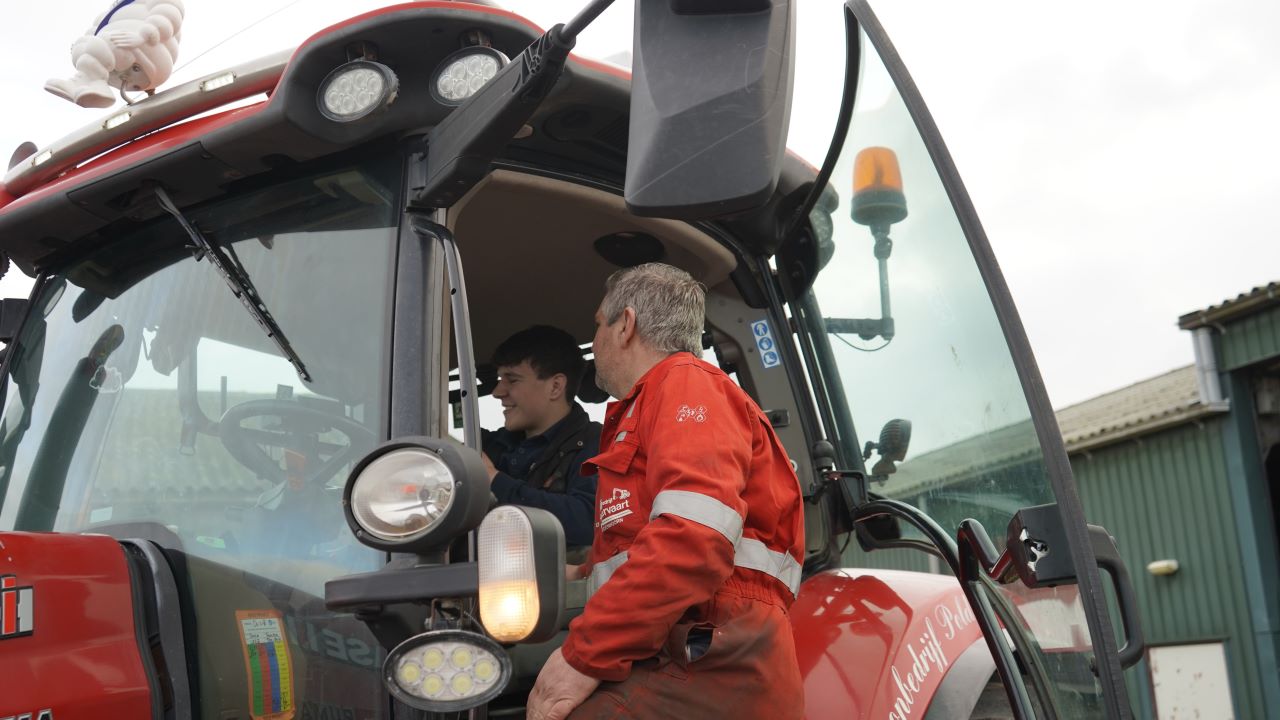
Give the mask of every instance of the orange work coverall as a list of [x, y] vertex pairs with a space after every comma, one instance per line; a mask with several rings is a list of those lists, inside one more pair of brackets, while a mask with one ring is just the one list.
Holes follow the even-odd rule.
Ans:
[[609, 404], [599, 454], [584, 464], [584, 474], [598, 471], [597, 514], [592, 550], [586, 567], [592, 592], [582, 615], [573, 621], [561, 653], [576, 670], [603, 681], [599, 689], [572, 714], [571, 718], [664, 717], [799, 718], [803, 713], [803, 692], [787, 611], [799, 587], [804, 549], [802, 494], [791, 464], [764, 413], [725, 373], [688, 353], [676, 353], [651, 368], [622, 400]]

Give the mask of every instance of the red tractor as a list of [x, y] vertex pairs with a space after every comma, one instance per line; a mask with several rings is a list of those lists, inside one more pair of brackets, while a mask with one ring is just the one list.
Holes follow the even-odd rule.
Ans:
[[[797, 3], [784, 1], [637, 0], [632, 73], [570, 55], [577, 36], [608, 2], [600, 0], [548, 32], [515, 15], [480, 3], [414, 2], [374, 11], [321, 30], [291, 53], [247, 63], [141, 99], [46, 148], [21, 147], [0, 187], [0, 252], [38, 280], [29, 299], [3, 300], [0, 339], [6, 341], [0, 421], [0, 718], [407, 718], [426, 712], [521, 717], [533, 679], [588, 596], [564, 575], [564, 539], [554, 518], [528, 508], [492, 507], [478, 449], [494, 379], [486, 360], [504, 336], [539, 322], [563, 327], [586, 346], [605, 277], [618, 268], [658, 260], [684, 268], [708, 287], [705, 351], [758, 402], [786, 447], [805, 495], [807, 552], [791, 614], [810, 718], [1128, 717], [1122, 670], [1143, 652], [1131, 591], [1109, 535], [1085, 523], [1058, 428], [1007, 288], [955, 169], [915, 88], [865, 1], [804, 8], [847, 30], [844, 73], [830, 72], [831, 117], [804, 119], [833, 131], [820, 168], [790, 155]], [[1101, 569], [1112, 579], [1122, 622], [1112, 624]], [[584, 387], [582, 401], [597, 411], [603, 398]]]

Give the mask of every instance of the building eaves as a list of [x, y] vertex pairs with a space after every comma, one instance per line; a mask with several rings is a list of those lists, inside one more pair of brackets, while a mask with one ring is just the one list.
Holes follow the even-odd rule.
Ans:
[[1185, 314], [1179, 318], [1179, 328], [1186, 330], [1190, 330], [1205, 326], [1223, 325], [1236, 319], [1276, 305], [1280, 305], [1280, 282], [1273, 282], [1263, 286], [1257, 287], [1236, 297], [1205, 309]]

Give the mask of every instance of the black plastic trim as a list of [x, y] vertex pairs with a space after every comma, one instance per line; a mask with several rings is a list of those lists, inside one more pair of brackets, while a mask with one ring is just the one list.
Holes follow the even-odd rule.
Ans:
[[156, 634], [143, 651], [150, 657], [152, 644], [158, 645], [164, 664], [163, 672], [158, 674], [159, 680], [168, 682], [172, 713], [165, 714], [166, 720], [185, 720], [193, 717], [194, 703], [187, 671], [187, 652], [184, 641], [182, 610], [176, 578], [159, 546], [148, 540], [132, 538], [119, 541], [126, 553], [142, 566], [147, 576], [143, 581], [143, 588], [151, 588], [151, 595], [145, 599], [153, 619], [148, 628]]
[[478, 592], [478, 564], [473, 562], [443, 565], [415, 566], [398, 568], [389, 566], [377, 571], [340, 577], [325, 583], [325, 603], [327, 608], [335, 611], [352, 610], [401, 603], [419, 603], [437, 598], [474, 597]]
[[[409, 215], [402, 215], [396, 260], [392, 318], [392, 338], [387, 439], [408, 436], [440, 436], [444, 431], [439, 426], [439, 392], [430, 393], [428, 383], [440, 377], [443, 371], [436, 347], [442, 339], [441, 312], [443, 272], [436, 244], [414, 233]], [[406, 175], [412, 176], [420, 159], [411, 157]]]
[[133, 626], [139, 659], [148, 681], [151, 715], [152, 720], [164, 720], [165, 714], [164, 694], [159, 672], [152, 651], [152, 630], [157, 626], [157, 610], [146, 588], [155, 587], [145, 560], [132, 553], [128, 547], [121, 546], [130, 580], [133, 616]]

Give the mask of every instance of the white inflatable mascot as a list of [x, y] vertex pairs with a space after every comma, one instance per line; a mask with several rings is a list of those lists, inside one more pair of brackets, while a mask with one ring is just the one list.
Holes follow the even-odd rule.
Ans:
[[150, 91], [168, 79], [172, 72], [177, 55], [184, 9], [182, 0], [116, 0], [110, 9], [97, 18], [86, 34], [72, 44], [71, 54], [76, 73], [68, 79], [49, 79], [45, 85], [45, 90], [85, 107], [103, 108], [113, 106], [118, 90]]

